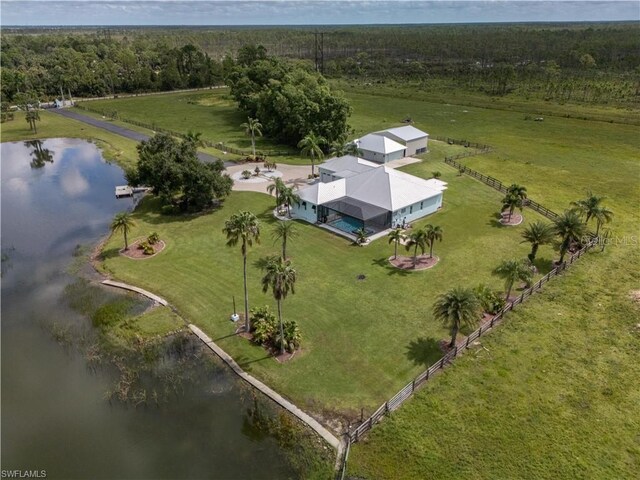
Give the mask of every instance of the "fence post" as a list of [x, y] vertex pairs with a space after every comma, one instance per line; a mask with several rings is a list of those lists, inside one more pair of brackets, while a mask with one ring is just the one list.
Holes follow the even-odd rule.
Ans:
[[412, 381], [412, 392], [416, 391], [415, 390], [415, 377]]

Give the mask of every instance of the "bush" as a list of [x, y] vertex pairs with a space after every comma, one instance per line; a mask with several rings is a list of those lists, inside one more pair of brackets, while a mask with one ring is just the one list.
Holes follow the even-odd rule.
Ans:
[[[256, 344], [280, 350], [281, 341], [279, 323], [275, 315], [270, 311], [268, 306], [251, 309], [250, 313], [253, 337], [253, 340]], [[285, 321], [283, 326], [284, 338], [284, 347], [287, 352], [292, 353], [299, 348], [301, 341], [301, 334], [298, 326], [295, 321]]]
[[487, 285], [481, 284], [474, 289], [474, 292], [484, 311], [491, 314], [495, 314], [505, 306], [506, 302], [502, 293], [500, 292], [491, 290]]
[[[298, 326], [295, 321], [285, 321], [283, 326], [284, 340], [284, 347], [287, 352], [292, 353], [300, 347], [301, 338], [301, 334]], [[277, 348], [280, 348], [281, 342], [279, 330], [278, 328], [274, 343]]]
[[247, 179], [251, 178], [252, 174], [250, 170], [243, 170], [241, 173], [241, 177], [246, 180]]
[[153, 232], [152, 234], [148, 236], [147, 241], [150, 245], [154, 245], [159, 242], [160, 239], [159, 236], [157, 232]]
[[155, 252], [154, 248], [148, 241], [144, 241], [139, 244], [138, 245], [138, 249], [141, 249], [145, 255], [153, 255]]
[[441, 177], [441, 172], [437, 171], [433, 171], [435, 172], [432, 172], [432, 178], [433, 178], [437, 179]]

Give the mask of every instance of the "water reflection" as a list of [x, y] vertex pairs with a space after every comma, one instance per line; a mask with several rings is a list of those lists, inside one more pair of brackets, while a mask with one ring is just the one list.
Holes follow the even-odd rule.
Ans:
[[43, 141], [39, 140], [31, 140], [23, 142], [25, 146], [33, 149], [30, 153], [32, 159], [30, 163], [31, 168], [35, 169], [44, 167], [48, 163], [53, 163], [53, 152], [47, 148], [43, 148]]

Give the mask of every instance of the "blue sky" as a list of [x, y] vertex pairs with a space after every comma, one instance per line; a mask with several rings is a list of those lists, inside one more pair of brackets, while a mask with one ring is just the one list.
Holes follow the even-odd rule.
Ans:
[[640, 20], [640, 0], [614, 0], [551, 1], [543, 0], [469, 0], [465, 1], [433, 0], [418, 1], [414, 0], [263, 0], [259, 1], [235, 0], [147, 1], [132, 0], [98, 1], [88, 0], [66, 1], [49, 0], [45, 1], [0, 0], [0, 24], [5, 25], [289, 25], [312, 24], [436, 23], [589, 21], [618, 20]]

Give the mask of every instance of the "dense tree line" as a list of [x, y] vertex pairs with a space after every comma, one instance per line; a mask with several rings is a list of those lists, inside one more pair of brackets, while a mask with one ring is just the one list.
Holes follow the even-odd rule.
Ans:
[[231, 94], [238, 103], [239, 107], [251, 118], [258, 118], [266, 134], [282, 142], [296, 146], [306, 135], [313, 134], [322, 139], [325, 146], [343, 137], [348, 128], [347, 119], [351, 112], [350, 106], [344, 98], [330, 89], [324, 77], [303, 65], [268, 56], [263, 46], [245, 46], [238, 52], [237, 59], [227, 76], [227, 83], [231, 89]]
[[131, 40], [126, 38], [118, 40], [92, 35], [60, 35], [3, 35], [1, 64], [2, 94], [3, 101], [14, 101], [20, 93], [43, 100], [70, 93], [75, 96], [99, 96], [128, 92], [138, 92], [184, 88], [204, 87], [222, 83], [223, 76], [221, 63], [211, 58], [198, 47], [191, 44], [185, 44], [180, 47], [170, 47], [165, 43], [159, 43], [138, 35]]
[[[347, 26], [324, 26], [324, 74], [329, 77], [347, 77], [365, 81], [414, 80], [433, 82], [442, 81], [470, 91], [498, 95], [510, 93], [562, 101], [637, 103], [640, 97], [640, 26], [636, 23], [574, 24]], [[50, 32], [45, 29], [3, 29], [2, 84], [3, 100], [12, 100], [15, 93], [33, 90], [44, 96], [58, 96], [61, 88], [78, 96], [205, 86], [222, 82], [245, 44], [260, 44], [274, 56], [303, 60], [312, 67], [315, 59], [314, 34], [318, 27], [231, 27], [147, 28], [116, 27], [105, 30], [87, 28]]]

